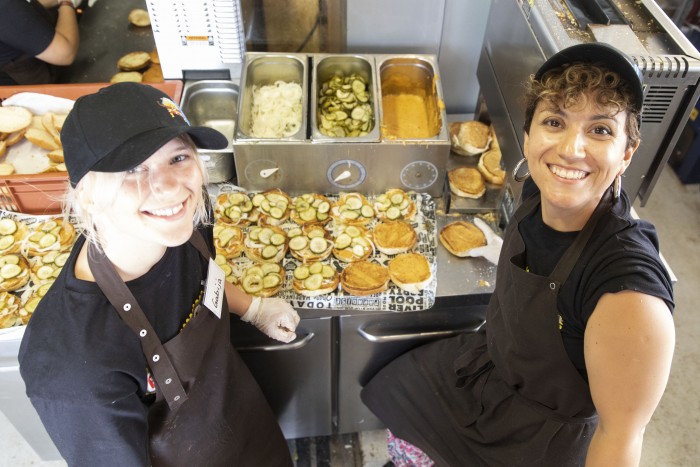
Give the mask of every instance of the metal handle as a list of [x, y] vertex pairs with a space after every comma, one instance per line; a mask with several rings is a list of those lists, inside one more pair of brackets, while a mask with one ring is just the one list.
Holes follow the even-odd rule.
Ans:
[[314, 332], [309, 332], [308, 334], [289, 343], [284, 343], [268, 345], [255, 345], [236, 347], [236, 348], [239, 353], [243, 352], [262, 351], [272, 351], [295, 350], [306, 346], [315, 336]]
[[358, 328], [358, 332], [366, 341], [377, 343], [382, 343], [409, 340], [419, 338], [437, 338], [448, 337], [463, 333], [476, 332], [486, 323], [482, 320], [475, 325], [463, 328], [454, 329], [439, 331], [422, 332], [382, 335], [376, 335], [368, 332], [362, 327]]

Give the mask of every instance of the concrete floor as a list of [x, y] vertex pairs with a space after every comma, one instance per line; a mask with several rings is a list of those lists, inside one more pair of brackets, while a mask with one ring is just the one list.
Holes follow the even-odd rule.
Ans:
[[[676, 330], [676, 348], [670, 380], [664, 396], [646, 432], [641, 467], [680, 467], [700, 465], [700, 343], [700, 314], [697, 310], [700, 303], [700, 288], [697, 281], [700, 276], [700, 185], [682, 185], [671, 168], [667, 167], [662, 173], [649, 202], [642, 209], [637, 202], [635, 207], [639, 216], [654, 223], [659, 233], [662, 252], [678, 280], [675, 288], [676, 304], [675, 318]], [[0, 466], [22, 467], [27, 466], [57, 467], [66, 465], [61, 461], [43, 463], [0, 412]], [[363, 432], [359, 437], [364, 467], [381, 467], [387, 462], [383, 431]]]

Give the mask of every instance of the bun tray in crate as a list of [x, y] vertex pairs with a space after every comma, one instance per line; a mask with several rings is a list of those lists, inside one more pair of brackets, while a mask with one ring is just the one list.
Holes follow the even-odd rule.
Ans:
[[[16, 212], [39, 215], [46, 214], [55, 214], [61, 211], [63, 195], [67, 187], [67, 172], [47, 172], [36, 174], [16, 174], [5, 176], [0, 176], [0, 209]], [[0, 102], [15, 94], [23, 92], [30, 92], [50, 95], [74, 100], [83, 95], [94, 93], [111, 83], [78, 83], [71, 84], [36, 85], [28, 86], [0, 86]], [[182, 92], [182, 82], [177, 80], [169, 80], [162, 83], [155, 83], [149, 84], [170, 96], [175, 102], [179, 103]]]

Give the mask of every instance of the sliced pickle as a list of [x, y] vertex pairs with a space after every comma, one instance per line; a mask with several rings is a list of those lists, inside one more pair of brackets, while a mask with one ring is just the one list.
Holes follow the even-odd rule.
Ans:
[[281, 283], [281, 279], [280, 275], [272, 273], [273, 274], [266, 275], [263, 279], [263, 288], [272, 288], [276, 287]]
[[355, 256], [360, 257], [364, 256], [365, 252], [364, 246], [357, 244], [352, 247], [352, 251]]
[[228, 197], [228, 201], [233, 205], [239, 205], [244, 203], [248, 199], [246, 195], [242, 193], [237, 192], [235, 193], [231, 193]]
[[37, 270], [36, 274], [38, 278], [44, 280], [49, 278], [53, 276], [54, 270], [55, 269], [51, 266], [45, 265], [43, 266], [42, 266]]
[[360, 245], [364, 248], [369, 248], [370, 245], [368, 240], [364, 237], [354, 237], [352, 240], [352, 245]]
[[225, 228], [220, 232], [218, 236], [220, 245], [225, 248], [233, 237], [236, 235], [236, 231], [234, 229], [230, 228]]
[[245, 213], [249, 212], [253, 209], [253, 205], [250, 199], [246, 198], [245, 200], [240, 206], [241, 211]]
[[264, 274], [271, 274], [269, 273], [281, 274], [281, 268], [278, 264], [274, 263], [265, 263], [260, 266], [261, 267]]
[[37, 290], [37, 296], [38, 294], [41, 298], [42, 297], [46, 294], [53, 283], [54, 282], [48, 282], [50, 283], [42, 284]]
[[352, 237], [346, 233], [342, 233], [336, 238], [335, 243], [335, 247], [340, 250], [341, 250], [351, 245], [352, 240]]
[[410, 200], [408, 198], [404, 198], [402, 202], [400, 203], [399, 207], [402, 211], [406, 209], [409, 205], [410, 204]]
[[309, 265], [309, 270], [310, 274], [319, 274], [322, 272], [323, 264], [319, 262], [316, 262]]
[[46, 248], [52, 245], [57, 242], [57, 237], [51, 233], [47, 233], [42, 236], [38, 243], [41, 248]]
[[317, 219], [322, 222], [328, 219], [329, 215], [327, 212], [323, 213], [319, 211], [318, 213], [317, 211]]
[[356, 211], [352, 210], [346, 210], [341, 213], [341, 217], [343, 217], [346, 219], [352, 220], [357, 219], [360, 215], [360, 213]]
[[259, 239], [261, 243], [268, 245], [271, 243], [271, 238], [274, 233], [275, 233], [272, 229], [265, 227], [259, 232]]
[[294, 277], [299, 280], [303, 280], [310, 276], [309, 269], [307, 266], [298, 266], [294, 271]]
[[252, 202], [253, 206], [258, 207], [260, 207], [262, 203], [265, 199], [265, 197], [263, 194], [257, 193], [259, 194], [254, 195], [252, 199]]
[[319, 273], [312, 274], [304, 280], [304, 287], [307, 289], [312, 291], [320, 289], [321, 285], [323, 281], [323, 276]]
[[241, 284], [244, 290], [249, 293], [254, 294], [260, 292], [263, 288], [263, 280], [262, 276], [254, 275], [246, 275], [242, 280]]
[[333, 277], [337, 273], [336, 272], [331, 266], [327, 265], [323, 265], [321, 273], [323, 277], [328, 279]]
[[264, 272], [261, 266], [252, 266], [247, 270], [245, 274], [246, 276], [251, 275], [262, 277], [264, 276]]
[[307, 222], [312, 221], [316, 219], [316, 209], [311, 207], [307, 207], [306, 210], [299, 212], [299, 215], [302, 220]]
[[223, 255], [219, 254], [217, 254], [214, 260], [216, 264], [222, 267], [226, 264], [226, 259]]
[[255, 227], [249, 231], [248, 234], [249, 239], [255, 242], [259, 241], [260, 232], [262, 231], [262, 227]]
[[290, 229], [287, 235], [288, 235], [288, 238], [292, 238], [303, 234], [302, 229], [298, 227], [295, 227]]
[[6, 218], [0, 219], [0, 234], [5, 235], [11, 235], [15, 233], [17, 229], [17, 223], [12, 219]]
[[325, 235], [325, 231], [324, 229], [319, 227], [320, 228], [313, 228], [308, 230], [307, 236], [310, 238], [324, 237]]
[[278, 253], [278, 251], [279, 251], [277, 247], [272, 245], [267, 245], [269, 246], [266, 246], [262, 249], [261, 254], [262, 258], [267, 259], [271, 259], [275, 257]]
[[300, 198], [295, 201], [294, 206], [295, 210], [296, 210], [301, 213], [302, 212], [308, 209], [310, 206], [309, 202], [304, 199]]
[[365, 217], [370, 218], [374, 216], [374, 212], [371, 206], [367, 205], [363, 205], [361, 209], [361, 213], [363, 217]]
[[29, 241], [34, 243], [38, 243], [44, 235], [44, 233], [40, 231], [39, 232], [35, 232], [31, 234], [28, 238]]
[[56, 221], [48, 221], [41, 225], [41, 230], [45, 232], [49, 232], [51, 231], [59, 225]]
[[0, 276], [4, 279], [10, 279], [15, 277], [19, 275], [22, 271], [22, 270], [18, 265], [14, 264], [4, 264], [0, 269]]
[[404, 196], [400, 193], [395, 193], [391, 196], [390, 201], [391, 199], [391, 204], [398, 205], [402, 203], [404, 199]]
[[399, 208], [395, 206], [393, 206], [386, 210], [386, 215], [388, 219], [393, 220], [397, 219], [401, 216], [401, 212]]
[[328, 243], [324, 237], [315, 237], [310, 240], [309, 247], [312, 252], [316, 254], [320, 254], [326, 251], [328, 247]]
[[308, 245], [308, 241], [306, 237], [301, 236], [297, 236], [293, 238], [292, 238], [289, 243], [289, 247], [291, 250], [298, 251], [304, 249]]
[[12, 235], [6, 235], [0, 238], [0, 250], [6, 250], [12, 246], [15, 242], [14, 236]]
[[347, 197], [345, 201], [345, 205], [346, 205], [348, 209], [355, 210], [361, 209], [362, 207], [362, 200], [358, 197]]
[[49, 264], [54, 263], [60, 252], [56, 250], [49, 252], [41, 258], [41, 261], [45, 264]]
[[321, 201], [318, 205], [317, 209], [318, 213], [327, 213], [330, 209], [330, 203], [329, 203], [326, 201]]
[[272, 245], [279, 246], [284, 244], [286, 240], [285, 236], [279, 233], [274, 233], [270, 238], [270, 242]]
[[231, 267], [231, 266], [226, 263], [224, 263], [219, 265], [223, 272], [224, 272], [225, 276], [229, 276], [231, 275], [233, 271]]
[[345, 229], [345, 233], [349, 235], [351, 237], [357, 237], [361, 235], [361, 230], [358, 228], [354, 226], [349, 226]]
[[284, 212], [281, 208], [277, 207], [271, 207], [269, 212], [272, 217], [276, 219], [280, 219], [284, 216]]
[[20, 261], [19, 256], [12, 254], [8, 254], [10, 255], [5, 255], [1, 257], [0, 258], [0, 266], [2, 266], [7, 264], [11, 264], [18, 265]]

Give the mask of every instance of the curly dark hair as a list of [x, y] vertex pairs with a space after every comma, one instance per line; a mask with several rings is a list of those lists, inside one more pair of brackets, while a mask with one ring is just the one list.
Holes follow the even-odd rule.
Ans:
[[613, 108], [615, 113], [622, 111], [627, 111], [626, 131], [628, 138], [627, 144], [629, 148], [640, 140], [639, 123], [639, 117], [641, 109], [637, 109], [635, 105], [632, 90], [627, 82], [622, 79], [619, 74], [608, 69], [604, 65], [585, 63], [575, 63], [568, 66], [556, 68], [549, 70], [537, 81], [533, 75], [528, 79], [525, 97], [526, 113], [524, 131], [529, 132], [536, 106], [542, 100], [547, 101], [558, 107], [565, 108], [576, 103], [582, 95], [593, 96], [598, 106]]

